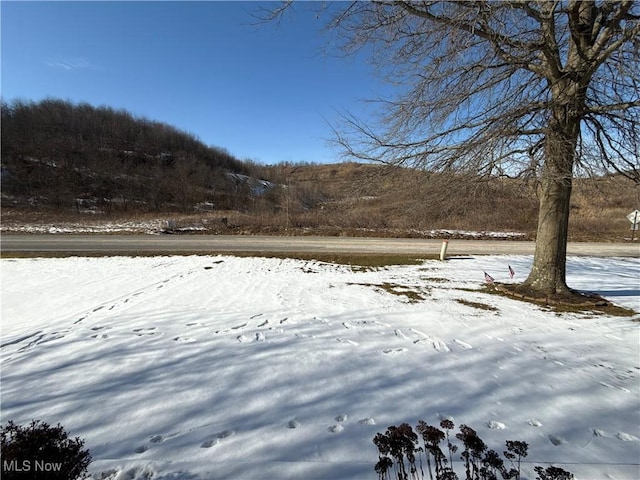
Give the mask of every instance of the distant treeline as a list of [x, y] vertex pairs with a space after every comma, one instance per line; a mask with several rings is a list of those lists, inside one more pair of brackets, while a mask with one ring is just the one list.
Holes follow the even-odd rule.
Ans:
[[85, 103], [77, 104], [55, 99], [48, 99], [38, 102], [15, 100], [1, 103], [1, 149], [3, 202], [28, 198], [32, 204], [53, 206], [59, 208], [95, 208], [102, 211], [129, 210], [193, 209], [199, 203], [217, 204], [217, 208], [239, 208], [236, 204], [246, 202], [247, 192], [228, 173], [251, 175], [250, 166], [221, 148], [207, 146], [194, 136], [166, 124], [136, 117], [125, 111], [103, 106], [95, 107]]

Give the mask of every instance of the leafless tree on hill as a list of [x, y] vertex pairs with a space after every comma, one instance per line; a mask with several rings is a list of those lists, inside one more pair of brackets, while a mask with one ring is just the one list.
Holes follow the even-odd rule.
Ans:
[[[337, 141], [349, 157], [397, 165], [417, 166], [434, 172], [463, 171], [483, 175], [533, 176], [540, 181], [540, 200], [535, 254], [532, 270], [520, 289], [541, 296], [571, 296], [575, 293], [566, 285], [566, 249], [571, 190], [575, 172], [615, 172], [640, 183], [640, 5], [632, 0], [608, 1], [555, 0], [477, 1], [409, 1], [331, 2], [315, 4], [325, 29], [335, 37], [345, 53], [368, 52], [377, 72], [397, 89], [395, 97], [378, 100], [379, 111], [378, 122], [371, 123], [347, 114], [336, 130]], [[288, 1], [269, 13], [271, 19], [280, 17], [292, 4]]]

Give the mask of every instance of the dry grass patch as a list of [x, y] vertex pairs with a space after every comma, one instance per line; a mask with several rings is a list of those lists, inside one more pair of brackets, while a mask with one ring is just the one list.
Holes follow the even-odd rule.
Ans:
[[440, 277], [421, 277], [421, 280], [432, 283], [446, 283], [450, 282], [450, 280], [446, 278]]
[[538, 305], [559, 313], [577, 313], [584, 314], [588, 316], [595, 314], [622, 317], [634, 317], [638, 312], [627, 308], [616, 305], [597, 295], [584, 293], [577, 291], [571, 294], [565, 295], [556, 295], [552, 297], [542, 296], [536, 292], [528, 290], [521, 285], [501, 284], [498, 283], [484, 286], [483, 290], [488, 293], [492, 293]]
[[469, 301], [461, 298], [456, 299], [456, 301], [461, 304], [464, 305], [477, 309], [488, 311], [492, 311], [496, 312], [500, 310], [496, 307], [480, 302]]
[[424, 288], [420, 287], [412, 287], [386, 282], [378, 284], [370, 283], [348, 283], [348, 285], [357, 285], [371, 287], [375, 288], [396, 296], [405, 297], [409, 303], [417, 303], [425, 300], [426, 298]]
[[362, 254], [340, 253], [298, 253], [295, 252], [291, 253], [256, 255], [250, 254], [246, 256], [264, 256], [274, 258], [288, 258], [309, 261], [313, 260], [321, 262], [350, 266], [354, 272], [360, 272], [373, 270], [390, 266], [401, 265], [417, 265], [422, 263], [424, 259], [409, 255], [379, 254]]

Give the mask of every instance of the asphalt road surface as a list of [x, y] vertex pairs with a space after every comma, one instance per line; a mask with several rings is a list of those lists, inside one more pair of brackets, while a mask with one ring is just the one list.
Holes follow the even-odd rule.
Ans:
[[[211, 235], [41, 235], [4, 234], [0, 238], [0, 251], [3, 257], [93, 255], [114, 256], [118, 255], [229, 254], [299, 254], [410, 255], [430, 257], [439, 255], [443, 240], [381, 238], [253, 236]], [[525, 241], [487, 240], [449, 240], [447, 255], [517, 254], [530, 255], [534, 253], [534, 243]], [[636, 243], [605, 243], [577, 242], [568, 244], [568, 255], [611, 257], [640, 257], [640, 245]]]

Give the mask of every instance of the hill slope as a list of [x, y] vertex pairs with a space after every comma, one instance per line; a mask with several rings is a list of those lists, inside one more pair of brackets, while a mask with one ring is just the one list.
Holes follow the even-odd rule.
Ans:
[[[236, 214], [236, 223], [243, 225], [278, 222], [292, 229], [320, 229], [323, 233], [387, 236], [439, 237], [450, 238], [468, 231], [481, 232], [519, 232], [525, 234], [521, 238], [534, 238], [536, 229], [538, 212], [538, 184], [534, 179], [525, 183], [519, 179], [499, 178], [480, 179], [458, 174], [439, 175], [413, 169], [397, 168], [373, 164], [343, 163], [328, 165], [284, 165], [269, 167], [263, 175], [278, 184], [290, 186], [278, 204], [285, 206], [279, 215], [269, 216], [264, 214], [257, 220]], [[575, 178], [573, 190], [569, 234], [572, 241], [598, 240], [622, 241], [630, 235], [627, 214], [640, 206], [640, 186], [620, 176]]]
[[199, 202], [221, 201], [235, 191], [235, 184], [226, 173], [248, 174], [247, 166], [223, 149], [206, 146], [195, 137], [166, 124], [135, 117], [125, 111], [49, 99], [37, 103], [17, 101], [2, 104], [2, 157], [3, 203], [25, 204], [76, 210], [91, 208], [104, 211], [151, 210], [192, 208]]

